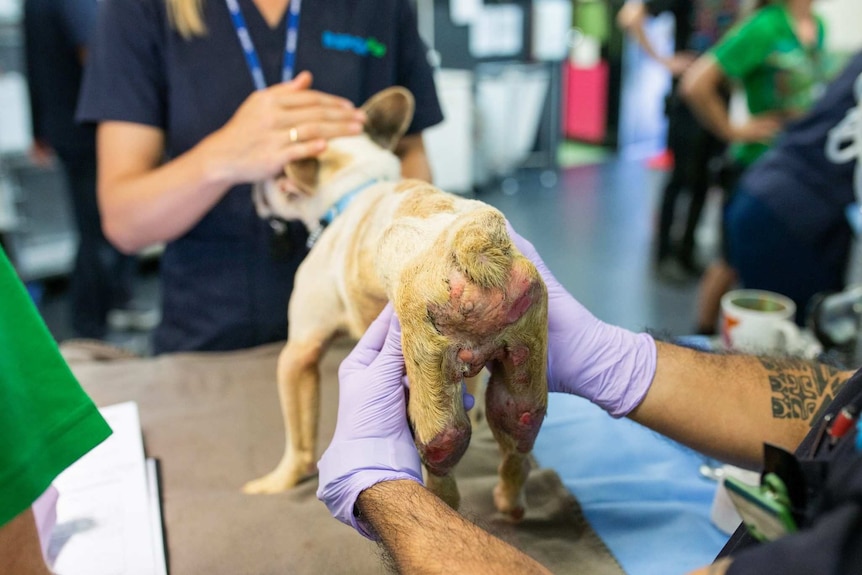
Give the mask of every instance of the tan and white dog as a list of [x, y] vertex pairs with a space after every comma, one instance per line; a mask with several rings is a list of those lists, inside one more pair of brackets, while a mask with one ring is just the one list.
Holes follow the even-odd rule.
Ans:
[[492, 373], [485, 394], [486, 417], [501, 450], [500, 481], [493, 493], [497, 509], [517, 520], [524, 514], [523, 486], [529, 469], [528, 456], [547, 410], [547, 291], [534, 265], [517, 251], [507, 232], [503, 214], [486, 204], [448, 194], [423, 181], [401, 180], [399, 159], [392, 152], [413, 118], [414, 100], [409, 91], [396, 86], [374, 96], [363, 107], [369, 117], [364, 135], [334, 139], [321, 156], [288, 164], [283, 177], [256, 185], [253, 196], [260, 216], [301, 220], [313, 231], [327, 212], [338, 214], [319, 236], [297, 273], [288, 311], [289, 335], [278, 361], [277, 378], [286, 431], [286, 452], [273, 472], [244, 486], [248, 493], [271, 493], [286, 490], [314, 472], [319, 410], [319, 361], [331, 340], [342, 333], [358, 339], [390, 299], [402, 324], [402, 345], [410, 387], [408, 414], [429, 487], [455, 509], [460, 501], [451, 471], [468, 447], [472, 428], [463, 406], [461, 383], [489, 365]]

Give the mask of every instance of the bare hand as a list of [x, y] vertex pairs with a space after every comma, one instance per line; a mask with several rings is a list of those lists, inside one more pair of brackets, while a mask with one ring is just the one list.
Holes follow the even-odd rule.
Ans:
[[291, 81], [255, 92], [248, 97], [224, 126], [208, 138], [207, 144], [215, 161], [221, 162], [229, 180], [235, 183], [259, 181], [280, 173], [289, 161], [318, 155], [324, 150], [328, 139], [361, 133], [365, 119], [364, 113], [354, 107], [348, 100], [310, 89], [312, 78], [310, 73], [303, 72]]
[[739, 126], [733, 127], [733, 141], [742, 142], [756, 142], [767, 143], [771, 142], [775, 135], [781, 130], [784, 123], [784, 118], [781, 114], [773, 113], [768, 113], [751, 117], [747, 122]]
[[675, 54], [664, 61], [665, 66], [667, 67], [673, 77], [681, 77], [684, 72], [690, 67], [697, 57], [695, 53], [687, 51], [682, 51]]
[[55, 153], [52, 148], [44, 141], [37, 139], [33, 141], [29, 153], [30, 160], [37, 166], [42, 167], [48, 167], [52, 165]]

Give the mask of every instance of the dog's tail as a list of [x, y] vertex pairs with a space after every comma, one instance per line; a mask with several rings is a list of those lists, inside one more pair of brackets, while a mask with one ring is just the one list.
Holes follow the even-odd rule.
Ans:
[[485, 288], [503, 288], [508, 279], [513, 259], [513, 245], [507, 232], [503, 214], [492, 207], [482, 207], [461, 217], [467, 221], [455, 232], [454, 243], [454, 261], [459, 270], [471, 282]]

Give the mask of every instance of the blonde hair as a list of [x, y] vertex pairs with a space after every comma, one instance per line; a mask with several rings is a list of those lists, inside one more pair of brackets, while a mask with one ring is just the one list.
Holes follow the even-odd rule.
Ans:
[[166, 0], [168, 9], [168, 13], [170, 21], [174, 28], [186, 39], [190, 39], [195, 36], [203, 36], [206, 32], [206, 27], [203, 20], [202, 13], [202, 2], [205, 0]]

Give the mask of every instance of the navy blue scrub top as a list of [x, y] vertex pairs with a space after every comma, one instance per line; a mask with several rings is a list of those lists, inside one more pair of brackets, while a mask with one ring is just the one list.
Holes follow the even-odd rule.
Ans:
[[[124, 121], [154, 126], [165, 131], [167, 157], [175, 157], [191, 149], [206, 136], [223, 126], [255, 87], [224, 0], [203, 0], [203, 12], [208, 34], [187, 41], [169, 26], [164, 0], [103, 0], [79, 102], [78, 119], [85, 122]], [[287, 338], [287, 305], [296, 269], [305, 253], [301, 247], [281, 257], [272, 254], [270, 226], [255, 214], [249, 185], [236, 186], [188, 233], [167, 245], [160, 261], [163, 318], [154, 338], [154, 352], [239, 349]], [[393, 85], [407, 86], [416, 97], [416, 114], [408, 133], [417, 133], [443, 120], [425, 47], [418, 35], [415, 13], [407, 0], [306, 0], [302, 6], [295, 70], [309, 70], [314, 76], [313, 88], [344, 97], [359, 105], [380, 90]], [[285, 18], [275, 29], [269, 27], [251, 0], [239, 0], [268, 84], [280, 81], [285, 39]]]

